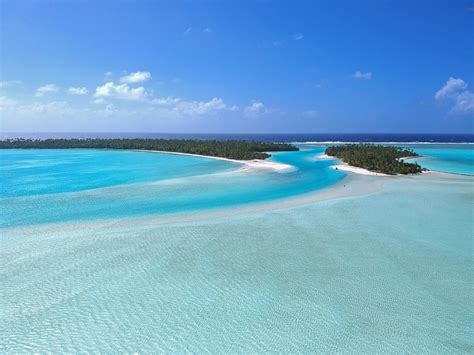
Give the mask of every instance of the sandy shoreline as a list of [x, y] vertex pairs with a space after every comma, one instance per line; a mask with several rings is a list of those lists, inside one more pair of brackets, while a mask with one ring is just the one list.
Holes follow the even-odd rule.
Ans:
[[[373, 176], [382, 176], [387, 177], [398, 176], [396, 175], [392, 175], [381, 173], [375, 172], [362, 168], [349, 165], [346, 163], [335, 165], [330, 167], [336, 170], [341, 170], [357, 174]], [[419, 157], [421, 156], [417, 156], [415, 157], [404, 157], [397, 159], [402, 162], [405, 160]], [[337, 158], [324, 154], [322, 155], [323, 159], [329, 159], [331, 159], [329, 158], [341, 160]], [[425, 173], [430, 172], [427, 170], [425, 170], [421, 173]]]
[[[370, 171], [366, 169], [349, 165], [347, 163], [344, 163], [340, 164], [331, 166], [332, 169], [345, 171], [357, 174], [373, 176], [391, 176], [389, 175]], [[328, 154], [322, 154], [317, 156], [318, 159], [323, 160], [333, 159], [337, 160], [341, 161], [337, 157], [326, 155]]]
[[269, 169], [277, 171], [284, 171], [288, 170], [293, 169], [293, 166], [268, 160], [255, 159], [246, 161], [244, 160], [229, 159], [229, 158], [211, 156], [195, 154], [187, 153], [174, 152], [154, 150], [138, 150], [136, 151], [145, 152], [158, 153], [178, 155], [191, 156], [196, 157], [213, 159], [227, 161], [242, 164], [245, 166], [238, 170], [241, 171], [245, 171], [251, 169]]
[[363, 175], [378, 176], [393, 176], [391, 175], [381, 173], [373, 172], [366, 169], [349, 165], [345, 164], [338, 164], [340, 165], [335, 165], [330, 167], [336, 170], [341, 170], [350, 172]]
[[397, 160], [403, 162], [405, 160], [414, 159], [424, 157], [421, 155], [417, 155], [415, 156], [410, 156], [398, 158]]
[[322, 154], [320, 155], [319, 155], [315, 158], [318, 158], [320, 160], [325, 160], [334, 159], [338, 159], [332, 156], [330, 156], [326, 154]]

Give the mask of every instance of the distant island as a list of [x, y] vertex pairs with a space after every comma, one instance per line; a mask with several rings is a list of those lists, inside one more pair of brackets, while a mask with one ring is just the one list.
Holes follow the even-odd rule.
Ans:
[[325, 153], [329, 156], [333, 156], [352, 166], [363, 168], [372, 172], [394, 175], [399, 174], [415, 174], [424, 171], [417, 163], [407, 163], [403, 161], [404, 159], [418, 156], [413, 150], [397, 147], [368, 144], [347, 144], [345, 145], [331, 146], [327, 148]]
[[290, 144], [236, 140], [223, 141], [213, 140], [148, 139], [8, 139], [0, 141], [0, 149], [106, 149], [139, 150], [172, 152], [216, 157], [239, 160], [248, 160], [259, 159], [263, 160], [271, 156], [265, 152], [289, 151], [296, 151], [300, 149]]

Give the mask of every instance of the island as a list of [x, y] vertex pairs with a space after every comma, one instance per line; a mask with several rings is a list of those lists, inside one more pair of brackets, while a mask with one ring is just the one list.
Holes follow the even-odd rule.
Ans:
[[338, 145], [327, 147], [325, 153], [326, 155], [338, 158], [347, 164], [356, 167], [365, 169], [371, 172], [391, 175], [404, 174], [417, 174], [424, 170], [416, 163], [406, 163], [403, 159], [419, 156], [413, 150], [409, 149], [392, 146], [387, 146], [371, 144], [346, 144], [344, 145]]
[[281, 143], [261, 142], [241, 140], [208, 140], [186, 139], [142, 139], [110, 138], [106, 139], [96, 138], [88, 139], [8, 139], [0, 141], [0, 149], [117, 149], [170, 152], [214, 157], [231, 159], [236, 160], [252, 160], [256, 159], [263, 160], [271, 156], [266, 152], [291, 151], [295, 151], [299, 150], [296, 146], [289, 144]]

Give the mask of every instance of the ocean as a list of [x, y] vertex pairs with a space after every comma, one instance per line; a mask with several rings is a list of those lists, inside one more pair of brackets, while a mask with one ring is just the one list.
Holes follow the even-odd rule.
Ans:
[[[85, 150], [1, 150], [0, 228], [0, 352], [231, 352], [470, 353], [474, 350], [473, 332], [474, 316], [473, 274], [474, 191], [472, 135], [323, 135], [245, 135], [245, 139], [299, 142], [300, 152], [279, 152], [270, 159], [294, 166], [288, 171], [239, 170], [238, 163], [203, 158], [141, 152]], [[412, 148], [422, 156], [417, 163], [435, 171], [413, 176], [381, 177], [357, 175], [330, 168], [338, 161], [319, 158], [327, 142], [348, 141], [397, 143]], [[216, 139], [236, 139], [236, 135], [227, 135]]]
[[82, 133], [72, 132], [0, 132], [0, 139], [25, 138], [35, 139], [58, 138], [150, 138], [173, 139], [197, 139], [236, 140], [246, 140], [280, 142], [364, 142], [431, 143], [474, 143], [474, 134], [470, 133], [462, 134], [407, 134], [401, 133], [395, 134], [365, 133], [322, 133], [300, 134], [250, 134], [246, 133], [238, 134], [202, 134], [190, 133], [186, 134], [178, 133], [149, 133], [117, 132], [84, 132]]

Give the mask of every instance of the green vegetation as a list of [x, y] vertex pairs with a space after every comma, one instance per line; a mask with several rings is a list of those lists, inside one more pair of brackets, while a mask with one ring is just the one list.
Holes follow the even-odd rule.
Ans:
[[184, 140], [174, 139], [170, 140], [162, 139], [47, 139], [43, 140], [21, 139], [0, 140], [0, 149], [27, 149], [31, 148], [40, 149], [117, 149], [140, 150], [155, 150], [213, 156], [240, 160], [267, 159], [270, 155], [264, 152], [281, 151], [295, 151], [299, 148], [289, 144], [281, 144], [262, 142], [245, 141], [189, 140]]
[[368, 170], [392, 175], [397, 174], [412, 174], [419, 173], [423, 170], [418, 164], [406, 163], [401, 160], [401, 158], [418, 156], [414, 151], [398, 147], [367, 144], [346, 144], [348, 145], [333, 146], [326, 148], [326, 154], [330, 156], [334, 156], [340, 159], [346, 163], [353, 166], [364, 168]]

